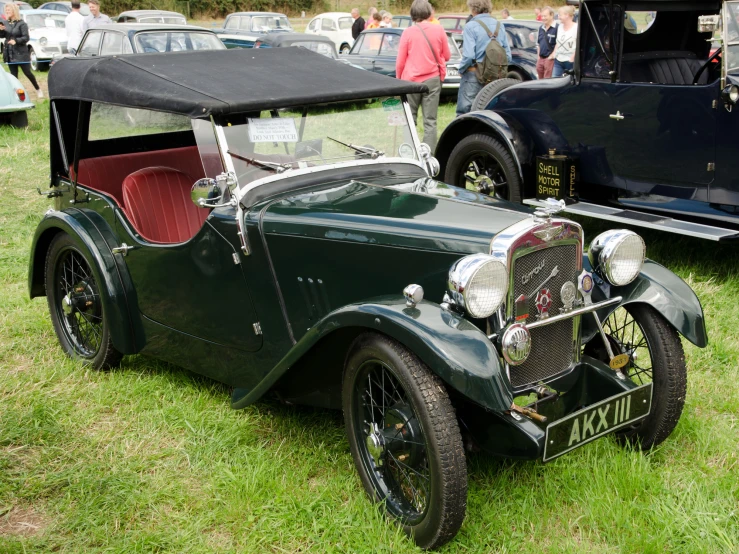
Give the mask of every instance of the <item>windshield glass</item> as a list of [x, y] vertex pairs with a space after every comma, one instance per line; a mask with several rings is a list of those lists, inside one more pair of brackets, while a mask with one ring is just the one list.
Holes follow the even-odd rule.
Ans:
[[190, 50], [212, 50], [223, 49], [224, 45], [216, 36], [209, 33], [175, 32], [156, 31], [152, 32], [140, 33], [135, 36], [135, 41], [137, 52], [142, 53], [149, 53], [179, 51]]
[[308, 41], [298, 41], [291, 44], [293, 46], [301, 47], [320, 54], [332, 59], [338, 59], [338, 56], [336, 55], [333, 43], [329, 43]]
[[64, 28], [66, 15], [49, 15], [33, 14], [31, 15], [26, 15], [24, 19], [29, 28], [29, 29], [44, 28]]
[[153, 23], [176, 24], [186, 24], [186, 20], [184, 17], [170, 16], [150, 16], [148, 17], [143, 17], [138, 19], [138, 22], [143, 23]]
[[735, 74], [739, 74], [739, 2], [725, 2], [725, 29], [726, 43], [725, 48], [727, 73]]
[[250, 114], [237, 122], [229, 121], [229, 125], [222, 127], [238, 179], [240, 188], [256, 180], [292, 169], [323, 166], [358, 160], [382, 159], [386, 157], [400, 157], [415, 160], [419, 160], [402, 101], [397, 97], [387, 97], [369, 104], [336, 104]]
[[253, 18], [252, 27], [252, 31], [260, 31], [285, 30], [292, 31], [292, 27], [291, 27], [287, 17], [283, 16], [257, 16]]

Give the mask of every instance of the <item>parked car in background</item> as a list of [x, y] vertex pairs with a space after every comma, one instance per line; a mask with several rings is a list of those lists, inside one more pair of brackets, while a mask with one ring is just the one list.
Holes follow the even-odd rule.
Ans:
[[[400, 28], [381, 28], [363, 31], [357, 38], [349, 53], [341, 58], [348, 60], [351, 64], [376, 73], [396, 77], [396, 62], [400, 39], [404, 29]], [[446, 63], [447, 74], [442, 86], [442, 95], [454, 95], [458, 92], [460, 81], [458, 69], [461, 58], [461, 54], [450, 34], [446, 33], [452, 58]]]
[[122, 12], [115, 21], [119, 23], [138, 23], [161, 24], [169, 24], [186, 25], [187, 21], [185, 16], [177, 12], [157, 10], [134, 10]]
[[218, 35], [231, 35], [238, 34], [242, 37], [235, 46], [242, 47], [252, 47], [259, 38], [271, 33], [281, 33], [294, 32], [286, 15], [272, 12], [239, 12], [228, 15], [224, 23], [224, 27], [220, 29], [212, 29]]
[[254, 47], [259, 48], [297, 47], [321, 54], [333, 60], [339, 60], [339, 55], [334, 43], [330, 38], [318, 35], [313, 35], [302, 33], [281, 33], [277, 34], [271, 34], [259, 39]]
[[537, 44], [538, 30], [542, 23], [536, 21], [518, 20], [508, 20], [503, 21], [509, 44], [513, 61], [509, 64], [507, 78], [521, 81], [536, 80], [538, 76], [536, 70], [537, 56]]
[[445, 15], [439, 16], [437, 18], [444, 29], [454, 35], [454, 38], [460, 48], [462, 43], [462, 36], [463, 30], [469, 16], [467, 15]]
[[18, 79], [14, 77], [3, 68], [0, 68], [0, 123], [9, 124], [15, 127], [24, 127], [28, 125], [27, 111], [34, 108], [35, 106], [28, 96], [24, 87]]
[[[482, 89], [474, 103], [480, 110], [455, 119], [440, 137], [436, 152], [448, 181], [462, 187], [469, 182], [481, 189], [516, 202], [536, 203], [550, 193], [568, 201], [567, 212], [715, 240], [739, 239], [739, 109], [739, 1], [708, 0], [697, 4], [683, 0], [663, 3], [654, 14], [655, 3], [639, 0], [626, 4], [621, 0], [587, 0], [581, 4], [578, 44], [573, 74], [561, 78], [521, 83], [510, 81], [502, 91], [496, 81]], [[537, 174], [538, 160], [551, 152], [573, 161], [577, 186], [551, 186], [550, 176]], [[711, 55], [713, 33], [718, 27], [723, 16], [721, 47]]]
[[[700, 348], [707, 345], [704, 313], [692, 289], [671, 271], [644, 258], [645, 244], [633, 231], [615, 230], [597, 236], [587, 250], [581, 226], [556, 214], [560, 204], [533, 214], [526, 208], [433, 180], [436, 162], [418, 139], [405, 96], [424, 91], [426, 86], [353, 69], [300, 49], [261, 49], [62, 60], [50, 70], [50, 192], [55, 208], [44, 213], [32, 240], [28, 278], [30, 297], [45, 296], [54, 330], [64, 353], [93, 370], [117, 366], [125, 354], [148, 355], [225, 383], [233, 409], [245, 408], [270, 393], [287, 403], [343, 410], [348, 443], [360, 480], [371, 500], [422, 548], [435, 548], [454, 538], [466, 516], [468, 470], [464, 446], [511, 458], [549, 461], [611, 433], [630, 448], [648, 450], [666, 440], [677, 425], [685, 402], [687, 371], [680, 334]], [[660, 453], [668, 464], [681, 453], [673, 447]], [[477, 481], [491, 474], [487, 464]]]
[[393, 27], [403, 29], [408, 27], [412, 25], [412, 20], [410, 16], [404, 15], [397, 15], [392, 18]]
[[309, 34], [320, 35], [325, 36], [331, 39], [340, 53], [348, 53], [354, 42], [351, 31], [353, 20], [350, 13], [346, 12], [327, 12], [314, 17], [307, 25], [305, 32]]
[[67, 36], [64, 24], [66, 15], [57, 11], [45, 10], [21, 10], [21, 17], [26, 23], [29, 29], [29, 38], [28, 47], [31, 59], [31, 66], [34, 71], [47, 71], [53, 57], [67, 53]]
[[155, 53], [194, 50], [221, 50], [226, 48], [214, 33], [207, 29], [190, 25], [166, 25], [118, 23], [109, 25], [102, 25], [88, 30], [84, 35], [77, 53], [77, 57], [102, 56], [138, 53]]
[[[38, 9], [51, 10], [57, 11], [66, 14], [70, 13], [72, 10], [70, 1], [57, 1], [53, 2], [48, 2], [40, 5]], [[87, 3], [80, 3], [80, 12], [84, 17], [90, 14], [89, 8]]]
[[12, 2], [8, 0], [0, 0], [0, 19], [5, 20], [4, 12], [4, 8], [5, 4], [9, 3], [13, 3], [18, 5], [19, 10], [30, 10], [34, 9], [32, 5], [24, 1]]

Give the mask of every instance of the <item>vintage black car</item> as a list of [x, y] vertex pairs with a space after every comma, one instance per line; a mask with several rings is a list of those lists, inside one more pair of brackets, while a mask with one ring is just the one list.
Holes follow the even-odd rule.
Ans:
[[219, 35], [238, 36], [240, 41], [232, 46], [226, 39], [224, 43], [229, 47], [250, 48], [261, 38], [274, 33], [293, 33], [294, 31], [286, 15], [272, 12], [237, 12], [227, 16], [223, 28], [212, 30]]
[[[396, 78], [396, 62], [401, 36], [404, 29], [398, 28], [378, 28], [363, 31], [357, 38], [348, 54], [342, 55], [342, 59], [346, 60], [353, 65], [369, 71]], [[461, 60], [461, 54], [450, 34], [446, 34], [451, 56], [450, 60], [446, 64], [446, 77], [442, 84], [442, 95], [456, 95], [460, 85], [460, 77], [458, 71], [459, 64]]]
[[253, 42], [250, 37], [246, 37], [236, 34], [222, 34], [218, 35], [221, 41], [229, 48], [265, 48], [298, 47], [306, 49], [323, 55], [334, 60], [339, 60], [339, 56], [335, 44], [330, 38], [319, 35], [303, 33], [275, 33], [262, 36]]
[[[660, 0], [654, 2], [586, 0], [580, 6], [578, 46], [573, 74], [545, 81], [493, 83], [481, 91], [475, 103], [479, 110], [456, 119], [440, 138], [436, 152], [447, 182], [460, 185], [468, 184], [517, 202], [545, 197], [551, 187], [567, 195], [569, 212], [717, 240], [739, 238], [739, 113], [733, 110], [739, 98], [739, 2]], [[549, 176], [537, 174], [537, 159], [550, 154], [574, 159], [579, 183], [573, 192], [550, 186]], [[721, 15], [723, 24], [717, 34], [721, 47], [712, 52], [712, 39]]]
[[29, 269], [30, 296], [46, 296], [54, 328], [64, 351], [90, 368], [114, 368], [124, 355], [140, 353], [171, 362], [231, 386], [233, 408], [242, 408], [271, 393], [288, 402], [343, 410], [351, 452], [366, 492], [425, 549], [454, 538], [465, 517], [467, 482], [464, 443], [511, 458], [551, 460], [614, 430], [619, 440], [647, 450], [667, 438], [679, 419], [685, 398], [687, 372], [679, 334], [701, 347], [708, 340], [700, 303], [687, 284], [659, 264], [644, 259], [644, 243], [636, 233], [617, 229], [594, 238], [586, 255], [582, 227], [555, 214], [558, 204], [540, 212], [433, 180], [436, 164], [427, 146], [419, 143], [405, 96], [426, 87], [341, 65], [300, 47], [63, 59], [50, 70], [51, 191], [55, 204], [40, 221], [33, 240]]

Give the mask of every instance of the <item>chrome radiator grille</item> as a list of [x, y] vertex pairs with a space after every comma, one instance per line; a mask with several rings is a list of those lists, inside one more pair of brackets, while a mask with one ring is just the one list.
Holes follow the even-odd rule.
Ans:
[[[563, 305], [560, 295], [561, 286], [567, 281], [577, 284], [578, 270], [578, 244], [554, 245], [553, 246], [538, 250], [515, 259], [512, 274], [514, 291], [513, 300], [522, 294], [526, 295], [529, 315], [528, 321], [534, 321], [537, 316], [536, 298], [542, 284], [556, 266], [559, 272], [543, 286], [551, 292], [552, 303], [549, 310], [549, 315], [558, 315]], [[511, 384], [516, 388], [540, 381], [565, 370], [571, 365], [574, 357], [574, 319], [567, 319], [563, 321], [531, 330], [532, 346], [528, 359], [520, 365], [509, 368]], [[528, 275], [532, 275], [525, 285], [523, 281]], [[532, 274], [538, 267], [542, 267], [536, 274]]]

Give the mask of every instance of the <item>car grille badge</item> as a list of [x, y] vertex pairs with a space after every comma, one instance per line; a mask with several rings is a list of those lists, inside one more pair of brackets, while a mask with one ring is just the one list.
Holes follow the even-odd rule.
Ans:
[[552, 298], [550, 290], [546, 288], [539, 290], [536, 299], [536, 308], [538, 312], [539, 319], [544, 319], [549, 317], [549, 309], [552, 303]]
[[533, 232], [534, 235], [545, 242], [549, 242], [561, 233], [564, 227], [562, 223], [557, 225], [550, 225], [534, 231]]
[[570, 281], [566, 281], [562, 286], [560, 292], [560, 297], [564, 307], [559, 310], [562, 312], [568, 312], [572, 310], [576, 297], [576, 292], [577, 292], [575, 284]]

